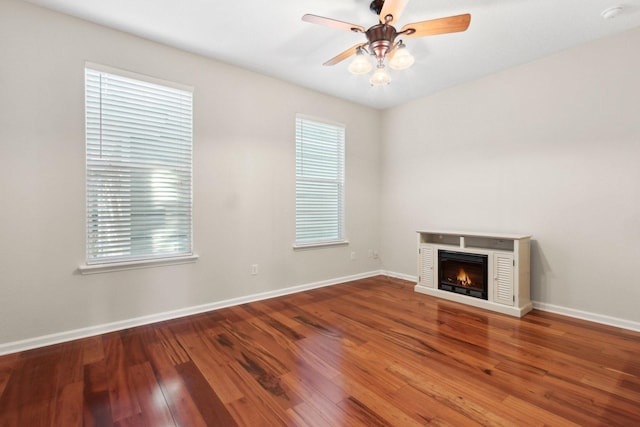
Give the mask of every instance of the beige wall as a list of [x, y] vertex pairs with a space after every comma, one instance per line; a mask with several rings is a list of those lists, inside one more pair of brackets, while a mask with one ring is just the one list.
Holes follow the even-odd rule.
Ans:
[[385, 270], [416, 276], [416, 229], [433, 229], [529, 233], [533, 234], [531, 282], [532, 299], [551, 308], [559, 308], [617, 318], [640, 323], [640, 287], [636, 278], [640, 244], [640, 28], [629, 32], [595, 42], [466, 84], [385, 112], [383, 117], [382, 178], [382, 259]]
[[[3, 207], [0, 211], [0, 344], [207, 304], [379, 270], [379, 262], [366, 256], [368, 249], [378, 250], [379, 206], [379, 135], [373, 123], [379, 123], [379, 112], [246, 71], [19, 2], [1, 1], [0, 6], [0, 193]], [[198, 263], [85, 276], [74, 273], [84, 259], [84, 65], [86, 60], [196, 87], [194, 93], [194, 249], [200, 257]], [[294, 232], [295, 112], [318, 116], [344, 123], [347, 128], [346, 155], [346, 228], [350, 246], [293, 251]], [[259, 264], [259, 275], [250, 276], [250, 264]], [[350, 251], [358, 253], [355, 261], [350, 260]]]

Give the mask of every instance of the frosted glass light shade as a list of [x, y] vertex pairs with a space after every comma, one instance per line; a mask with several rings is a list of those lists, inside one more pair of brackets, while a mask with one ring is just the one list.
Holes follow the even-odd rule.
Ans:
[[361, 75], [366, 74], [372, 69], [372, 65], [370, 61], [366, 57], [362, 50], [358, 50], [355, 57], [348, 67], [349, 72], [356, 75]]
[[415, 62], [415, 58], [411, 54], [406, 48], [405, 44], [400, 44], [397, 49], [397, 50], [389, 62], [390, 67], [395, 70], [403, 70], [408, 68], [412, 66]]
[[370, 82], [372, 86], [382, 86], [390, 84], [391, 78], [386, 71], [384, 65], [379, 65], [374, 73], [370, 78]]

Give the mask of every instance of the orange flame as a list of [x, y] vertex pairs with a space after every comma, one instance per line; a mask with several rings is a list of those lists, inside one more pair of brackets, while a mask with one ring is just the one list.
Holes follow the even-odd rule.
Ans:
[[464, 270], [463, 268], [460, 268], [457, 276], [457, 280], [460, 285], [465, 286], [471, 286], [472, 282], [470, 278]]

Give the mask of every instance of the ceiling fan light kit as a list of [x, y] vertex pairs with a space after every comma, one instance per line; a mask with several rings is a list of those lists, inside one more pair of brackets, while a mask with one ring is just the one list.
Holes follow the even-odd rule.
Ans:
[[365, 52], [363, 48], [358, 48], [355, 56], [348, 68], [351, 73], [355, 75], [362, 75], [367, 74], [372, 70], [372, 65], [370, 61], [366, 58]]
[[376, 70], [369, 80], [372, 86], [383, 86], [389, 84], [391, 79], [385, 68], [385, 59], [393, 70], [403, 70], [412, 66], [415, 61], [414, 57], [410, 54], [402, 40], [396, 41], [397, 36], [417, 37], [465, 31], [468, 27], [470, 22], [470, 15], [466, 14], [418, 22], [406, 25], [399, 31], [391, 24], [395, 24], [409, 0], [373, 0], [370, 5], [370, 9], [379, 16], [379, 23], [366, 30], [361, 26], [315, 15], [307, 14], [302, 17], [304, 21], [365, 34], [367, 42], [357, 44], [322, 64], [328, 66], [334, 65], [355, 54], [354, 60], [350, 63], [348, 70], [352, 73], [358, 75], [366, 74], [371, 70], [372, 66], [364, 53], [375, 56], [377, 65]]
[[383, 64], [380, 64], [369, 80], [371, 85], [376, 87], [388, 85], [391, 81], [391, 78], [388, 73], [387, 73]]
[[404, 44], [401, 40], [395, 50], [392, 54], [389, 63], [390, 68], [397, 70], [404, 70], [410, 67], [415, 63], [415, 59], [408, 50]]

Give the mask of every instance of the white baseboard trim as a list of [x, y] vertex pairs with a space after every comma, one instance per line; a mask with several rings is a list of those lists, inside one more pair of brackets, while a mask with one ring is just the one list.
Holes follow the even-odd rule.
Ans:
[[[216, 310], [228, 307], [277, 297], [366, 278], [383, 275], [416, 283], [418, 277], [401, 273], [379, 270], [306, 284], [272, 291], [264, 292], [202, 305], [196, 306], [115, 322], [67, 331], [18, 341], [0, 344], [0, 356], [46, 346], [130, 328]], [[632, 321], [578, 310], [541, 302], [533, 301], [533, 307], [537, 309], [589, 321], [635, 331], [640, 331], [640, 322]]]
[[[633, 321], [594, 313], [587, 312], [566, 307], [540, 302], [536, 301], [532, 301], [533, 308], [538, 310], [550, 312], [597, 323], [634, 331], [640, 331], [640, 322]], [[383, 271], [381, 274], [388, 276], [413, 282], [417, 282], [417, 276], [408, 275], [389, 271]]]
[[602, 324], [640, 332], [640, 322], [637, 322], [628, 320], [574, 309], [536, 301], [532, 301], [534, 309], [537, 309], [580, 319], [594, 322]]
[[418, 278], [419, 277], [410, 275], [399, 273], [387, 271], [382, 271], [380, 274], [390, 277], [409, 281], [417, 283]]
[[300, 285], [277, 290], [259, 293], [241, 297], [160, 313], [99, 325], [56, 333], [18, 341], [0, 344], [0, 356], [61, 343], [130, 328], [207, 312], [229, 307], [301, 292], [308, 290], [334, 285], [384, 274], [381, 270], [369, 272]]

